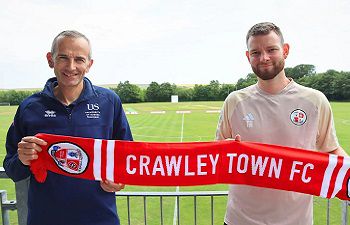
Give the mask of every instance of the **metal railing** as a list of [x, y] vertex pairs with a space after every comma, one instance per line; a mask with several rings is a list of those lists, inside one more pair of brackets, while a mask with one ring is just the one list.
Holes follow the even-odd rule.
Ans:
[[[28, 192], [29, 182], [29, 178], [16, 182], [15, 181], [16, 200], [8, 200], [7, 197], [7, 191], [5, 190], [0, 190], [1, 202], [0, 201], [2, 220], [2, 224], [5, 225], [10, 225], [9, 211], [13, 210], [17, 210], [18, 224], [21, 225], [26, 225], [27, 223], [27, 202]], [[8, 178], [8, 177], [3, 167], [0, 167], [0, 179], [3, 178]]]
[[[154, 197], [159, 198], [159, 213], [160, 215], [159, 220], [161, 225], [164, 225], [163, 206], [163, 200], [167, 197], [175, 197], [176, 199], [175, 209], [176, 215], [176, 223], [172, 223], [175, 224], [180, 225], [180, 198], [187, 197], [193, 197], [193, 205], [194, 225], [197, 225], [197, 205], [198, 205], [197, 201], [199, 197], [210, 197], [211, 224], [214, 225], [214, 198], [220, 196], [227, 196], [227, 191], [204, 191], [200, 192], [117, 192], [116, 195], [119, 198], [126, 198], [127, 211], [128, 225], [131, 225], [131, 215], [130, 198], [143, 198], [143, 217], [144, 225], [147, 225], [148, 221], [147, 214], [147, 199]], [[10, 225], [9, 210], [17, 210], [18, 220], [18, 225], [26, 225], [27, 215], [27, 198], [29, 182], [29, 178], [15, 183], [16, 196], [16, 200], [8, 200], [6, 190], [0, 190], [1, 203], [0, 201], [2, 220], [2, 225]], [[341, 225], [348, 225], [348, 206], [349, 202], [345, 201], [342, 201]], [[330, 225], [330, 202], [328, 199], [327, 204], [327, 219], [326, 224]], [[3, 168], [0, 166], [0, 178], [8, 178]]]
[[[128, 225], [131, 225], [130, 198], [133, 197], [143, 198], [143, 220], [145, 225], [149, 224], [148, 223], [147, 214], [147, 199], [152, 198], [159, 198], [159, 224], [164, 225], [164, 208], [163, 206], [164, 198], [171, 197], [175, 197], [174, 221], [173, 224], [181, 225], [180, 208], [180, 199], [187, 197], [193, 198], [193, 224], [197, 225], [197, 214], [198, 216], [197, 198], [204, 197], [210, 197], [210, 217], [211, 225], [214, 225], [214, 198], [216, 197], [225, 196], [229, 195], [227, 191], [196, 191], [196, 192], [193, 191], [189, 192], [117, 192], [115, 196], [121, 197], [125, 197], [126, 199], [127, 213], [127, 217]], [[223, 218], [221, 218], [220, 224], [224, 223], [223, 222]], [[117, 205], [120, 206], [120, 204]]]

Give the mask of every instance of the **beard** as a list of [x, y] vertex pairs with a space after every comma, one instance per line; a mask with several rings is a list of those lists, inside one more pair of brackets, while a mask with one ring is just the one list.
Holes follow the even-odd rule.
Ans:
[[259, 64], [256, 66], [254, 67], [253, 65], [252, 68], [253, 71], [260, 79], [265, 80], [270, 80], [274, 78], [284, 69], [285, 63], [284, 59], [280, 59], [282, 60], [276, 62], [272, 62], [272, 65], [268, 67], [264, 67], [264, 64]]

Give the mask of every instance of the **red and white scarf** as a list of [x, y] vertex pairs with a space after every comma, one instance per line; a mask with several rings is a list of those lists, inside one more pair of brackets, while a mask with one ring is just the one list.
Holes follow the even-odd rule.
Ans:
[[108, 180], [118, 183], [133, 185], [160, 186], [180, 186], [221, 184], [241, 184], [299, 192], [329, 198], [337, 197], [344, 200], [350, 200], [349, 192], [350, 164], [350, 158], [307, 150], [258, 143], [229, 141], [203, 142], [173, 143], [156, 143], [93, 139], [44, 134], [38, 134], [37, 137], [46, 141], [48, 145], [43, 147], [43, 151], [38, 153], [39, 157], [31, 163], [30, 168], [37, 181], [44, 182], [47, 175], [47, 170], [67, 176], [92, 180]]

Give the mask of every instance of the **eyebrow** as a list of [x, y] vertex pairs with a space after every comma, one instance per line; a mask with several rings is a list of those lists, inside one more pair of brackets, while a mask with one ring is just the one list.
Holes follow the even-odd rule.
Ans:
[[77, 56], [74, 58], [81, 59], [82, 59], [86, 60], [88, 57], [81, 56]]
[[[79, 55], [73, 58], [84, 59], [88, 59], [88, 57], [83, 56]], [[57, 56], [61, 56], [70, 57], [66, 54], [64, 54], [60, 53], [62, 54], [57, 54]]]
[[[266, 48], [280, 48], [280, 46], [278, 45], [268, 45], [270, 46], [266, 46]], [[253, 49], [248, 49], [248, 51], [256, 51], [259, 49], [255, 48], [251, 48]]]

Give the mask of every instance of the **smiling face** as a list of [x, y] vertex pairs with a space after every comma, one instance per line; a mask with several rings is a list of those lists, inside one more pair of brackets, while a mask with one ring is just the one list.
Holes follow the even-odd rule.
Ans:
[[249, 61], [254, 72], [260, 79], [265, 80], [270, 80], [274, 78], [283, 71], [285, 63], [285, 59], [287, 58], [289, 50], [289, 44], [282, 44], [279, 36], [274, 32], [272, 31], [265, 35], [261, 35], [251, 36], [248, 40], [247, 44], [248, 48], [246, 55]]
[[93, 60], [89, 58], [90, 48], [89, 43], [83, 38], [60, 37], [58, 41], [55, 53], [53, 55], [51, 52], [47, 53], [47, 59], [50, 67], [54, 69], [55, 76], [57, 77], [58, 85], [59, 89], [79, 88], [83, 89], [83, 83], [82, 81], [86, 73], [88, 73], [91, 66], [92, 66]]

